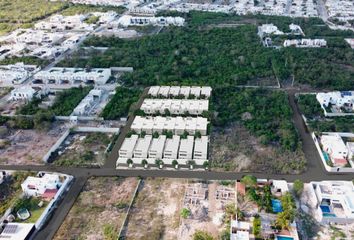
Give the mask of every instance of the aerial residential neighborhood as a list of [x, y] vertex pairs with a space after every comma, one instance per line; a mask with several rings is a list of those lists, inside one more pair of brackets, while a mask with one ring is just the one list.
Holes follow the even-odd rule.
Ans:
[[276, 1], [210, 0], [0, 0], [0, 239], [21, 240], [113, 239], [150, 240], [168, 239], [189, 240], [331, 240], [354, 239], [354, 2], [350, 0], [280, 0]]

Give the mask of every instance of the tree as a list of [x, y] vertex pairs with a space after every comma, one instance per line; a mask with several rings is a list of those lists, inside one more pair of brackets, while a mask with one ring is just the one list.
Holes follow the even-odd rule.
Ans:
[[146, 167], [148, 163], [149, 162], [145, 159], [143, 159], [141, 163], [144, 167]]
[[132, 159], [128, 158], [130, 159], [127, 159], [127, 163], [129, 167], [132, 166], [133, 162]]
[[257, 214], [254, 218], [253, 223], [253, 234], [254, 234], [256, 238], [260, 238], [261, 236], [261, 220], [259, 216]]
[[208, 161], [204, 161], [203, 164], [204, 169], [206, 169], [206, 171], [209, 167], [209, 162]]
[[155, 163], [159, 168], [162, 168], [164, 163], [161, 159], [157, 159], [156, 158]]
[[201, 138], [202, 135], [201, 135], [200, 131], [196, 131], [194, 137], [197, 138]]
[[189, 159], [188, 164], [191, 170], [192, 169], [193, 169], [196, 163], [194, 162], [196, 161], [190, 160]]
[[173, 167], [176, 168], [178, 167], [178, 161], [177, 160], [173, 160], [172, 163]]
[[185, 219], [189, 217], [191, 213], [189, 209], [187, 208], [183, 208], [180, 213], [181, 217]]
[[214, 240], [214, 239], [209, 233], [204, 231], [199, 230], [197, 231], [193, 234], [193, 240]]
[[159, 137], [159, 133], [158, 132], [154, 132], [153, 134], [153, 138], [158, 138]]
[[294, 192], [296, 197], [300, 197], [303, 191], [304, 185], [304, 183], [300, 180], [298, 179], [294, 181], [293, 188]]
[[241, 181], [244, 185], [245, 184], [246, 187], [256, 187], [257, 185], [257, 178], [251, 175], [247, 175], [243, 177], [242, 177]]

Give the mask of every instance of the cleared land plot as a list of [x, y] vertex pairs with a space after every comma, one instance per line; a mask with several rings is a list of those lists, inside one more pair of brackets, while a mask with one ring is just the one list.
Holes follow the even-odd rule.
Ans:
[[109, 144], [112, 138], [112, 134], [100, 133], [75, 133], [69, 135], [65, 140], [58, 150], [58, 156], [52, 160], [54, 160], [53, 164], [59, 166], [78, 166], [103, 165], [106, 158], [105, 151]]
[[127, 230], [126, 239], [128, 240], [135, 239], [133, 240], [144, 239], [179, 239], [177, 236], [178, 229], [180, 222], [180, 213], [186, 184], [186, 180], [172, 179], [161, 179], [163, 178], [153, 179], [149, 178], [144, 181], [142, 190], [138, 194], [136, 201], [131, 210]]
[[117, 235], [126, 214], [127, 208], [133, 196], [133, 194], [138, 182], [137, 178], [110, 178], [93, 178], [89, 179], [83, 191], [80, 195], [54, 238], [56, 240], [79, 239], [93, 239], [97, 240], [104, 239], [117, 239]]
[[31, 129], [25, 130], [17, 130], [6, 128], [6, 133], [0, 137], [1, 142], [0, 155], [0, 164], [23, 165], [36, 165], [43, 164], [42, 158], [48, 151], [56, 141], [57, 141], [67, 128], [63, 125], [58, 123], [54, 123], [51, 128], [48, 132], [44, 132], [36, 130]]

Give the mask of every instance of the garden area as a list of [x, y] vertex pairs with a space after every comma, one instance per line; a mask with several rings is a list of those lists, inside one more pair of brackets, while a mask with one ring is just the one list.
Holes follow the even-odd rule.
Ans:
[[62, 146], [61, 145], [57, 151], [61, 153], [52, 159], [54, 166], [99, 166], [103, 165], [107, 157], [106, 150], [112, 139], [112, 134], [101, 133], [97, 132], [98, 133], [81, 133], [83, 134], [76, 133], [70, 134], [65, 140]]
[[28, 176], [34, 176], [35, 174], [31, 172], [13, 172], [15, 173], [11, 173], [8, 177], [4, 179], [4, 181], [0, 186], [0, 216], [2, 216], [8, 208], [13, 206], [22, 193], [21, 184]]
[[14, 205], [12, 214], [16, 217], [15, 221], [17, 222], [30, 223], [36, 223], [36, 222], [41, 216], [49, 202], [43, 201], [39, 198], [33, 197], [22, 197], [24, 198], [17, 199]]
[[[240, 211], [239, 220], [245, 220], [245, 218], [251, 219], [253, 225], [252, 232], [256, 239], [262, 239], [265, 235], [273, 234], [273, 236], [277, 234], [284, 234], [289, 235], [292, 229], [291, 224], [294, 222], [297, 210], [296, 211], [295, 200], [290, 192], [281, 193], [273, 190], [271, 185], [268, 183], [258, 183], [256, 178], [247, 174], [240, 180], [245, 186], [246, 192], [242, 202], [239, 202], [240, 209], [237, 211]], [[252, 209], [251, 212], [244, 208], [245, 204], [244, 201], [250, 201], [256, 206], [257, 210]]]

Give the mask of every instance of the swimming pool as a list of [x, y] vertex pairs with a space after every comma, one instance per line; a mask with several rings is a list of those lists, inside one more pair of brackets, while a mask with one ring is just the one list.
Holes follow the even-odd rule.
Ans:
[[322, 213], [330, 213], [331, 211], [329, 206], [321, 205], [320, 207], [322, 211]]
[[279, 213], [283, 211], [281, 203], [281, 201], [277, 199], [273, 199], [271, 200], [272, 204], [272, 208], [274, 213]]
[[283, 236], [277, 236], [276, 239], [279, 240], [294, 240], [294, 238], [293, 237]]
[[323, 217], [336, 217], [336, 215], [331, 213], [323, 213]]

